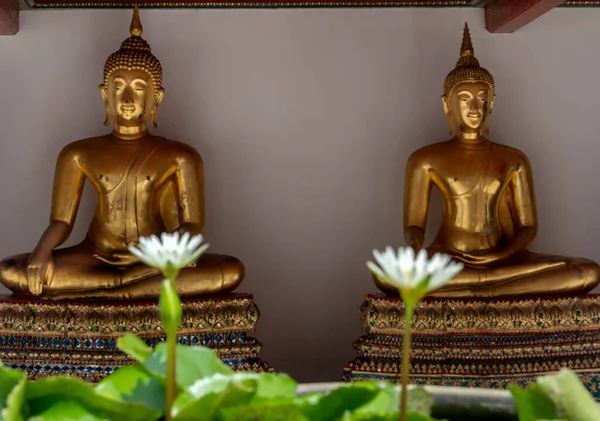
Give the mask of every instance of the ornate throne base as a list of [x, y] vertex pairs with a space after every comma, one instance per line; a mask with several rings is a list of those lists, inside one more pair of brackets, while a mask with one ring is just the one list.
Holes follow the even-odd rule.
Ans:
[[[6, 296], [0, 296], [0, 360], [7, 366], [24, 370], [31, 379], [60, 374], [72, 375], [94, 382], [109, 374], [117, 368], [135, 362], [116, 348], [117, 338], [128, 332], [143, 338], [151, 347], [165, 339], [160, 321], [157, 303], [136, 301], [120, 302], [94, 301], [66, 301], [56, 302]], [[183, 310], [182, 324], [179, 333], [179, 343], [186, 345], [200, 345], [210, 347], [227, 363], [237, 370], [262, 372], [271, 371], [270, 367], [259, 359], [258, 354], [262, 346], [256, 339], [248, 336], [248, 332], [253, 330], [259, 318], [259, 310], [249, 294], [229, 294], [221, 296], [182, 300]]]
[[[528, 385], [538, 376], [567, 367], [576, 371], [596, 399], [600, 399], [600, 294], [576, 297], [555, 297], [512, 300], [501, 299], [427, 300], [419, 304], [414, 318], [413, 343], [411, 359], [411, 382], [416, 384], [495, 388], [504, 389], [508, 384]], [[366, 334], [353, 344], [359, 356], [344, 369], [344, 382], [370, 379], [399, 381], [404, 305], [400, 299], [381, 296], [368, 295], [360, 309], [360, 317]]]

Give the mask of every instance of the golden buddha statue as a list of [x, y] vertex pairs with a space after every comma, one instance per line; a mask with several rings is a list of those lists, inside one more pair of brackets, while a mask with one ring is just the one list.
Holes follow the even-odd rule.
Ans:
[[[145, 266], [127, 250], [129, 245], [136, 245], [140, 237], [174, 231], [187, 232], [194, 235], [202, 232], [205, 220], [204, 209], [203, 164], [199, 153], [188, 145], [149, 134], [147, 127], [148, 122], [156, 128], [156, 113], [164, 95], [161, 64], [153, 55], [147, 42], [142, 37], [142, 29], [136, 5], [130, 29], [131, 36], [122, 43], [120, 49], [109, 57], [104, 66], [104, 81], [100, 88], [106, 111], [105, 126], [114, 123], [112, 134], [77, 141], [66, 146], [60, 153], [56, 165], [50, 223], [32, 253], [9, 257], [0, 263], [0, 282], [15, 293], [30, 293], [49, 299], [103, 298], [108, 299], [151, 299], [159, 296], [162, 277], [159, 270]], [[175, 285], [181, 297], [230, 292], [242, 282], [244, 265], [234, 257], [205, 254], [189, 267], [182, 270]], [[92, 184], [97, 196], [97, 207], [85, 240], [76, 246], [56, 249], [67, 240], [72, 230], [86, 179]]]
[[[443, 252], [464, 263], [466, 268], [443, 288], [432, 293], [432, 297], [485, 297], [554, 294], [579, 294], [588, 292], [599, 283], [600, 267], [591, 260], [533, 253], [525, 249], [535, 237], [538, 227], [532, 173], [528, 157], [519, 150], [492, 142], [485, 137], [495, 99], [494, 79], [488, 71], [480, 66], [475, 56], [468, 29], [465, 25], [460, 57], [455, 68], [445, 77], [443, 105], [453, 137], [449, 140], [423, 147], [411, 155], [406, 166], [404, 217], [404, 234], [406, 243], [417, 250], [422, 249], [432, 186], [437, 187], [443, 199], [444, 209], [441, 226], [436, 238], [427, 249], [429, 253]], [[389, 294], [395, 293], [375, 278], [378, 288]]]

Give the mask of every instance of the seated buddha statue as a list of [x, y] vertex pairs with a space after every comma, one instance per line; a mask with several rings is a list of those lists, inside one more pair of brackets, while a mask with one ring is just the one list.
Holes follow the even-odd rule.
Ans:
[[[509, 297], [551, 294], [582, 294], [591, 290], [599, 283], [600, 267], [594, 262], [586, 259], [534, 253], [526, 249], [535, 237], [538, 225], [531, 166], [527, 156], [517, 149], [492, 142], [485, 137], [495, 99], [494, 79], [488, 71], [480, 66], [475, 56], [468, 29], [465, 25], [460, 57], [455, 67], [445, 78], [443, 104], [452, 139], [422, 147], [409, 157], [406, 169], [404, 207], [404, 241], [416, 250], [423, 248], [426, 222], [432, 188], [438, 188], [444, 204], [440, 230], [432, 243], [427, 249], [428, 253], [442, 252], [465, 264], [464, 270], [443, 287], [432, 293], [432, 297]], [[394, 292], [376, 278], [377, 287], [390, 295]]]
[[[147, 123], [156, 128], [157, 111], [164, 95], [162, 84], [162, 66], [142, 36], [142, 28], [136, 6], [130, 29], [131, 36], [122, 43], [120, 49], [108, 57], [104, 67], [104, 81], [100, 88], [106, 111], [105, 125], [113, 124], [112, 133], [73, 142], [62, 149], [56, 163], [50, 221], [33, 252], [10, 257], [0, 262], [0, 282], [14, 293], [29, 293], [48, 299], [102, 298], [116, 300], [158, 298], [163, 277], [158, 269], [147, 267], [128, 251], [128, 246], [137, 244], [140, 237], [176, 231], [197, 234], [202, 232], [205, 220], [204, 207], [203, 164], [198, 152], [186, 144], [150, 134]], [[197, 261], [181, 271], [176, 283], [177, 292], [183, 297], [230, 292], [241, 283], [244, 273], [244, 265], [233, 257], [205, 253]], [[97, 206], [85, 239], [75, 246], [57, 249], [70, 236], [87, 179], [97, 195]]]

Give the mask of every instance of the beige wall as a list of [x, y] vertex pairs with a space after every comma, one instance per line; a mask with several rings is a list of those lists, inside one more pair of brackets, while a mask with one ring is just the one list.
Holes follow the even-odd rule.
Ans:
[[[443, 79], [457, 58], [464, 20], [470, 21], [477, 58], [496, 76], [498, 99], [492, 121], [492, 139], [523, 149], [531, 158], [537, 185], [540, 231], [534, 250], [600, 259], [600, 195], [592, 180], [598, 177], [600, 96], [598, 80], [600, 25], [600, 9], [556, 9], [514, 35], [489, 35], [484, 29], [481, 9], [425, 9], [331, 10], [212, 10], [142, 11], [145, 35], [164, 66], [166, 95], [159, 117], [160, 133], [195, 145], [206, 162], [207, 236], [214, 252], [235, 254], [247, 264], [247, 279], [240, 291], [254, 293], [263, 315], [257, 335], [265, 344], [264, 359], [304, 381], [337, 380], [354, 353], [351, 343], [361, 332], [357, 311], [364, 294], [375, 291], [364, 264], [373, 248], [401, 242], [403, 173], [408, 153], [421, 146], [447, 137], [440, 101]], [[60, 148], [75, 139], [106, 132], [98, 89], [104, 60], [127, 35], [130, 13], [116, 10], [74, 11], [24, 11], [19, 35], [0, 37], [0, 256], [31, 250], [47, 223], [54, 161]], [[88, 193], [70, 243], [81, 240], [94, 206]]]

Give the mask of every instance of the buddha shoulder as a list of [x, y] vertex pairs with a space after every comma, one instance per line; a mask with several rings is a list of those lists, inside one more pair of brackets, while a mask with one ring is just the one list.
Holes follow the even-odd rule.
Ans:
[[91, 154], [95, 154], [104, 149], [106, 149], [107, 145], [110, 141], [108, 136], [100, 136], [78, 140], [68, 144], [62, 148], [59, 154], [59, 160], [70, 160], [72, 159], [79, 160]]
[[415, 151], [409, 156], [408, 161], [409, 166], [423, 166], [427, 167], [433, 165], [441, 160], [445, 160], [448, 152], [451, 147], [450, 141], [443, 141], [422, 147]]
[[492, 143], [494, 157], [497, 159], [503, 158], [503, 161], [516, 167], [530, 168], [531, 166], [528, 156], [520, 150], [503, 144]]
[[[59, 160], [86, 160], [87, 157], [96, 158], [103, 154], [114, 154], [128, 150], [134, 151], [136, 149], [129, 149], [140, 145], [125, 144], [116, 142], [109, 136], [100, 136], [79, 140], [71, 143], [65, 146], [61, 151], [59, 155]], [[143, 141], [155, 143], [156, 151], [160, 151], [162, 157], [189, 163], [201, 164], [202, 160], [200, 154], [191, 146], [180, 142], [156, 136], [152, 137]]]
[[182, 163], [198, 164], [202, 164], [202, 160], [201, 156], [197, 150], [191, 146], [182, 142], [177, 141], [164, 138], [161, 138], [160, 146], [161, 153], [173, 159]]

